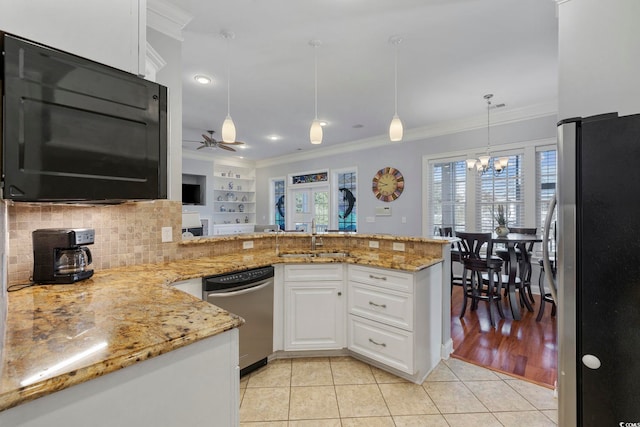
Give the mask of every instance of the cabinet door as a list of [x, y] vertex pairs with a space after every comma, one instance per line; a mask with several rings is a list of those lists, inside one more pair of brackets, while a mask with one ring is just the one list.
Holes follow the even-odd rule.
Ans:
[[59, 2], [44, 0], [22, 1], [0, 0], [0, 27], [4, 31], [77, 55], [136, 74], [144, 74], [144, 52], [140, 57], [139, 46], [146, 48], [146, 0], [113, 0], [106, 2], [69, 1]]
[[340, 349], [345, 347], [345, 313], [345, 305], [342, 293], [342, 282], [317, 281], [311, 282], [285, 282], [285, 350], [307, 350], [316, 349], [320, 350], [333, 349]]

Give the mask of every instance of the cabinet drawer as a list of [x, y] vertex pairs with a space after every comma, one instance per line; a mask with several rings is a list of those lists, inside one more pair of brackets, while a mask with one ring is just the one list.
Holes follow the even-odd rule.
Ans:
[[305, 264], [292, 264], [288, 265], [285, 265], [284, 274], [284, 281], [307, 281], [311, 280], [316, 281], [343, 281], [343, 264], [325, 264], [321, 265]]
[[349, 350], [378, 361], [386, 365], [410, 374], [414, 374], [413, 355], [413, 334], [406, 331], [388, 326], [352, 315], [349, 315]]
[[397, 292], [355, 282], [350, 282], [348, 292], [349, 312], [373, 320], [377, 321], [409, 331], [413, 331], [413, 296], [410, 294]]
[[352, 265], [349, 265], [349, 280], [377, 286], [381, 286], [388, 289], [392, 289], [405, 292], [413, 293], [413, 275], [409, 273], [405, 273], [397, 271]]

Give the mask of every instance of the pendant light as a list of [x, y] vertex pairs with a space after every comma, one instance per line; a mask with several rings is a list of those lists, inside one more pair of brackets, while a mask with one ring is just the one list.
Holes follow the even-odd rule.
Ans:
[[317, 47], [321, 45], [321, 40], [312, 40], [308, 43], [314, 48], [314, 87], [315, 109], [315, 117], [311, 124], [310, 133], [310, 140], [311, 144], [317, 145], [322, 143], [323, 132], [319, 119], [318, 121], [317, 104]]
[[229, 45], [230, 41], [235, 37], [234, 33], [227, 31], [222, 30], [221, 35], [227, 42], [227, 115], [223, 123], [221, 133], [223, 142], [231, 143], [236, 141], [236, 129], [233, 121], [230, 115], [230, 58], [229, 51], [230, 53]]
[[389, 38], [389, 42], [395, 46], [394, 80], [394, 98], [395, 110], [393, 118], [390, 124], [389, 131], [389, 137], [392, 142], [398, 142], [402, 140], [403, 136], [403, 126], [402, 122], [399, 117], [397, 111], [397, 96], [398, 92], [397, 85], [397, 74], [398, 52], [398, 45], [404, 40], [399, 36], [393, 36]]
[[[497, 175], [507, 168], [509, 157], [502, 157], [493, 159], [493, 163], [491, 166], [490, 145], [490, 118], [491, 100], [494, 94], [487, 94], [482, 97], [486, 100], [487, 106], [487, 146], [485, 155], [477, 157], [479, 159], [467, 159], [466, 162], [468, 170], [472, 170], [476, 169], [479, 174], [483, 174], [491, 170]], [[495, 107], [503, 107], [505, 104], [500, 104]]]

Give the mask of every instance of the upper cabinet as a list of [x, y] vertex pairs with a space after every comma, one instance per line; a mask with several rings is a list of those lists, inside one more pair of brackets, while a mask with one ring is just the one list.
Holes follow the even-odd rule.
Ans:
[[12, 0], [0, 0], [0, 30], [61, 50], [111, 66], [138, 75], [145, 75], [146, 23], [146, 0], [111, 0], [107, 2], [99, 2], [79, 0], [69, 0], [61, 2], [46, 0], [17, 1]]

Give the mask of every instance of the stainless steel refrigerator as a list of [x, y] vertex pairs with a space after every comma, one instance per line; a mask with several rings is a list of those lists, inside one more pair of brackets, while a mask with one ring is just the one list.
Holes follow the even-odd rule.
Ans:
[[561, 120], [558, 129], [558, 177], [557, 200], [558, 206], [557, 287], [559, 354], [559, 425], [565, 427], [640, 426], [640, 114], [619, 117], [617, 112], [585, 118]]

